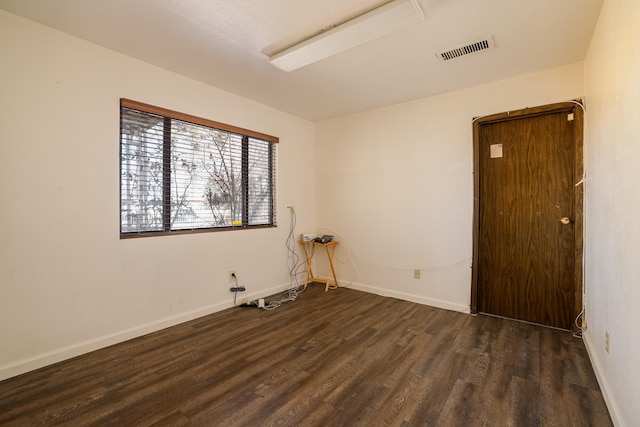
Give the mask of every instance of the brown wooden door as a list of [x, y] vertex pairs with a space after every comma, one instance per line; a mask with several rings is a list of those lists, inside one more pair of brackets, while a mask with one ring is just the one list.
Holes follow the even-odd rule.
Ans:
[[576, 262], [577, 254], [581, 254], [581, 239], [577, 239], [576, 233], [581, 233], [581, 207], [576, 208], [581, 186], [577, 185], [580, 165], [576, 161], [582, 143], [581, 132], [576, 132], [576, 126], [582, 126], [581, 116], [576, 121], [576, 105], [568, 103], [500, 115], [481, 120], [474, 128], [476, 143], [476, 232], [474, 242], [474, 274], [475, 300], [477, 311], [571, 330], [574, 317], [579, 313], [581, 304], [581, 291], [576, 274], [576, 267], [581, 268], [581, 261]]

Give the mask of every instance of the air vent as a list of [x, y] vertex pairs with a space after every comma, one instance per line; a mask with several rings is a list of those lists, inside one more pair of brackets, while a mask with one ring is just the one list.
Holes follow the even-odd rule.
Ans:
[[473, 43], [458, 47], [454, 48], [444, 52], [436, 53], [436, 55], [439, 59], [443, 61], [447, 61], [453, 59], [473, 53], [493, 48], [493, 41], [491, 37], [486, 38]]

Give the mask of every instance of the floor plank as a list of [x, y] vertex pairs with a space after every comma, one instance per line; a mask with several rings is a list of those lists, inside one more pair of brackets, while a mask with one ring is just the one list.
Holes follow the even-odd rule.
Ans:
[[233, 308], [0, 382], [0, 426], [60, 425], [79, 426], [101, 425], [242, 426], [250, 425], [299, 426], [452, 426], [519, 426], [612, 425], [582, 341], [565, 332], [519, 322], [485, 316], [472, 316], [343, 288], [325, 293], [322, 286], [312, 285], [296, 299], [271, 312], [256, 308]]

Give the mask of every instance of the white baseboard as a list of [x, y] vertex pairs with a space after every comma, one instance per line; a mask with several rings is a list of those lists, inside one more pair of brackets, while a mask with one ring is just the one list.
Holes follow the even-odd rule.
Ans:
[[470, 306], [437, 299], [424, 297], [418, 295], [401, 292], [356, 283], [352, 283], [347, 285], [339, 285], [343, 287], [361, 291], [375, 294], [383, 296], [391, 297], [434, 307], [470, 314]]
[[[154, 332], [223, 310], [233, 306], [232, 299], [219, 303], [213, 304], [194, 310], [178, 314], [131, 328], [56, 349], [0, 366], [0, 381], [78, 356]], [[469, 307], [449, 302], [396, 291], [353, 283], [345, 286], [357, 290], [400, 299], [436, 307], [465, 313], [469, 313]], [[253, 300], [290, 289], [290, 283], [266, 289], [257, 294], [242, 295], [242, 301]]]
[[[174, 315], [138, 326], [56, 349], [0, 366], [0, 381], [84, 354], [173, 326], [229, 308], [233, 307], [233, 299], [219, 303], [213, 304], [197, 309]], [[242, 296], [242, 301], [253, 300], [287, 290], [291, 286], [287, 284], [274, 287], [252, 294]]]
[[609, 385], [603, 373], [604, 371], [600, 362], [596, 354], [593, 350], [595, 347], [592, 342], [589, 334], [583, 333], [583, 340], [598, 382], [614, 426], [625, 427], [619, 416], [619, 410], [615, 401]]

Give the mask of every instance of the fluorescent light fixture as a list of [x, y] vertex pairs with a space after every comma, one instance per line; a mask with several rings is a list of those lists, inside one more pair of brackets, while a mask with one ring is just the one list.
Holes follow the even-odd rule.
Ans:
[[285, 71], [292, 71], [368, 42], [397, 31], [424, 20], [424, 15], [418, 0], [394, 0], [381, 6], [356, 17], [317, 35], [276, 53], [270, 56], [270, 63]]

